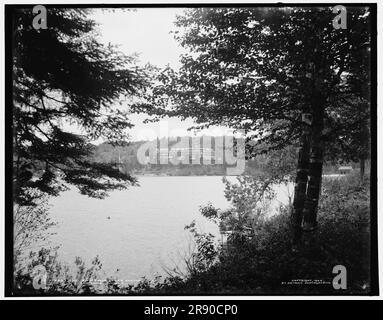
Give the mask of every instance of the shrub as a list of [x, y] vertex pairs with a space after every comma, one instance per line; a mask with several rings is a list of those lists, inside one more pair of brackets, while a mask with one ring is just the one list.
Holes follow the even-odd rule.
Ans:
[[[323, 184], [323, 192], [320, 203], [318, 215], [318, 228], [315, 232], [306, 234], [298, 250], [292, 250], [290, 238], [291, 232], [289, 207], [281, 207], [280, 214], [265, 220], [260, 220], [255, 228], [253, 237], [232, 237], [231, 241], [218, 255], [218, 262], [212, 265], [208, 270], [192, 275], [176, 288], [178, 293], [200, 293], [231, 294], [235, 293], [272, 294], [294, 293], [299, 294], [342, 294], [346, 293], [369, 294], [369, 250], [370, 246], [369, 237], [369, 181], [360, 182], [356, 176], [330, 180], [325, 180]], [[333, 277], [332, 270], [335, 265], [345, 265], [347, 272], [348, 290], [338, 291], [333, 289], [332, 284]], [[305, 281], [305, 285], [297, 285], [297, 280]]]

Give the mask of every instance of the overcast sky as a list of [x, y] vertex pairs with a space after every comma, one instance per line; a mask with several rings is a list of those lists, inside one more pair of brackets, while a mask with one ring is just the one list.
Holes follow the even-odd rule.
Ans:
[[[129, 11], [117, 9], [113, 12], [99, 9], [95, 9], [92, 18], [99, 24], [98, 28], [100, 35], [100, 41], [106, 44], [110, 43], [120, 45], [119, 50], [127, 54], [139, 53], [139, 64], [144, 66], [147, 62], [160, 67], [164, 67], [168, 64], [172, 67], [177, 69], [180, 65], [179, 61], [180, 55], [186, 51], [176, 42], [170, 31], [175, 29], [173, 24], [177, 14], [182, 14], [184, 9], [172, 8], [144, 8], [133, 11]], [[186, 129], [194, 124], [192, 121], [181, 121], [177, 119], [169, 119], [166, 124], [153, 123], [147, 124], [141, 123], [146, 117], [143, 115], [132, 115], [131, 119], [136, 126], [129, 131], [133, 140], [149, 139], [153, 139], [157, 136], [162, 136], [166, 135], [173, 136], [187, 135]], [[223, 134], [223, 128], [216, 127], [205, 133], [210, 134], [219, 135]]]
[[176, 14], [182, 14], [183, 9], [173, 8], [146, 8], [142, 9], [135, 9], [135, 11], [128, 11], [117, 9], [113, 12], [96, 9], [93, 18], [100, 24], [98, 28], [100, 31], [101, 40], [105, 43], [119, 44], [122, 52], [129, 54], [140, 53], [140, 64], [145, 64], [149, 62], [160, 67], [164, 67], [168, 64], [175, 68], [179, 67], [179, 57], [184, 51], [174, 39], [170, 31], [174, 29], [173, 23], [176, 18]]

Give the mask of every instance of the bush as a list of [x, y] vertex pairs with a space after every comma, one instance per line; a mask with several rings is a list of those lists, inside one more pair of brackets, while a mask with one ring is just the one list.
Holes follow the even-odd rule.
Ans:
[[[219, 262], [211, 266], [208, 270], [192, 275], [177, 286], [176, 292], [186, 294], [195, 293], [206, 294], [210, 293], [221, 294], [247, 293], [256, 294], [282, 294], [286, 293], [307, 294], [369, 294], [369, 254], [370, 250], [369, 233], [370, 218], [369, 203], [369, 181], [360, 182], [356, 176], [323, 181], [322, 195], [318, 213], [318, 229], [313, 233], [306, 234], [298, 250], [292, 250], [290, 238], [291, 233], [290, 218], [290, 208], [282, 207], [279, 215], [259, 222], [254, 231], [254, 237], [232, 237], [227, 246], [222, 249], [218, 258]], [[332, 270], [335, 265], [345, 265], [347, 272], [347, 290], [335, 290], [332, 286], [333, 277]], [[298, 284], [296, 280], [305, 281], [304, 285]]]

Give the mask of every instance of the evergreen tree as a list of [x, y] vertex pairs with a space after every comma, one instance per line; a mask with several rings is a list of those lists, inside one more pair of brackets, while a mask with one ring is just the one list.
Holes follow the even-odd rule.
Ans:
[[126, 104], [132, 103], [134, 97], [140, 97], [148, 85], [148, 70], [137, 67], [133, 57], [127, 56], [117, 51], [116, 47], [103, 45], [97, 40], [96, 25], [94, 21], [88, 18], [89, 10], [71, 9], [60, 9], [47, 7], [47, 28], [35, 29], [32, 24], [34, 16], [32, 9], [13, 8], [11, 12], [13, 20], [13, 103], [14, 161], [13, 177], [15, 201], [21, 204], [28, 204], [31, 200], [24, 191], [27, 188], [35, 188], [50, 195], [56, 195], [69, 184], [77, 186], [81, 193], [94, 197], [104, 197], [109, 190], [126, 187], [128, 183], [134, 182], [134, 178], [120, 172], [116, 166], [94, 162], [91, 157], [93, 146], [90, 142], [101, 138], [112, 143], [118, 143], [127, 139], [126, 129], [132, 126], [128, 119], [128, 110], [116, 107], [118, 102]]

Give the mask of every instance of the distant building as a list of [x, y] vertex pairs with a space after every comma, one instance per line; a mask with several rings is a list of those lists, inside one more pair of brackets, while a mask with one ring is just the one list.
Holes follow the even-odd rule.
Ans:
[[182, 161], [188, 162], [190, 158], [193, 163], [200, 160], [201, 158], [206, 161], [214, 159], [215, 153], [213, 149], [209, 148], [205, 148], [198, 146], [192, 146], [190, 147], [179, 147], [163, 148], [159, 148], [157, 152], [158, 152], [159, 158], [161, 162], [165, 163], [172, 158]]
[[352, 172], [353, 170], [352, 166], [340, 166], [338, 169], [338, 170], [340, 173], [341, 174], [346, 174]]

